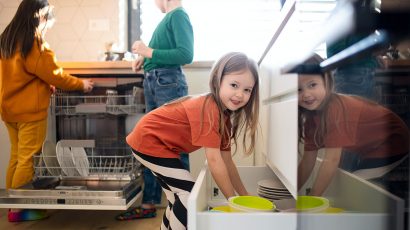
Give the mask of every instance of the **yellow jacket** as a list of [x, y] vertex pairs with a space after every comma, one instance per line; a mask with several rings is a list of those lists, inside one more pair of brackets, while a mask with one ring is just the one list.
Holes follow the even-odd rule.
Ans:
[[2, 120], [8, 122], [28, 122], [46, 119], [51, 95], [50, 84], [58, 88], [65, 90], [83, 90], [83, 85], [82, 80], [63, 72], [63, 69], [57, 65], [54, 52], [49, 48], [47, 43], [43, 43], [41, 50], [37, 41], [35, 41], [32, 48], [27, 57], [23, 59], [20, 52], [16, 52], [10, 59], [0, 59], [0, 111]]

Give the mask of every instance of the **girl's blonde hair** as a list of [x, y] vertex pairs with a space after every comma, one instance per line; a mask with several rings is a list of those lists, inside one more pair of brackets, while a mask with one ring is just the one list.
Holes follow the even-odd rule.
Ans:
[[[255, 150], [256, 136], [259, 112], [259, 77], [257, 64], [243, 53], [237, 52], [232, 52], [226, 54], [217, 61], [214, 65], [211, 72], [209, 85], [210, 87], [210, 95], [216, 103], [219, 109], [220, 115], [220, 119], [219, 130], [223, 141], [226, 137], [226, 135], [230, 135], [230, 139], [233, 139], [235, 145], [237, 146], [237, 139], [242, 130], [245, 132], [242, 141], [246, 155], [249, 155]], [[228, 111], [223, 104], [219, 95], [222, 81], [225, 75], [238, 72], [247, 71], [248, 69], [251, 73], [255, 83], [249, 100], [247, 104], [241, 108], [235, 111]], [[232, 130], [228, 130], [224, 122], [224, 114], [230, 113], [232, 125]], [[247, 147], [246, 140], [246, 134], [250, 134], [250, 145]]]
[[[203, 121], [209, 104], [212, 100], [216, 103], [219, 110], [219, 132], [221, 136], [221, 145], [223, 144], [223, 140], [226, 140], [229, 135], [229, 140], [233, 139], [235, 145], [237, 145], [238, 134], [243, 130], [251, 136], [251, 142], [248, 147], [246, 143], [246, 135], [243, 135], [242, 141], [245, 151], [245, 155], [249, 155], [253, 152], [255, 148], [259, 109], [259, 81], [258, 68], [255, 61], [249, 58], [245, 54], [238, 52], [232, 52], [227, 54], [226, 54], [215, 63], [211, 71], [209, 84], [210, 88], [210, 93], [207, 94], [205, 101], [201, 109], [201, 120], [200, 133], [202, 133]], [[241, 108], [235, 111], [228, 111], [223, 104], [219, 96], [221, 83], [225, 75], [244, 71], [248, 70], [251, 72], [255, 83], [249, 100], [247, 104]], [[164, 104], [165, 106], [170, 105], [184, 101], [192, 97], [189, 95]], [[232, 124], [232, 129], [228, 131], [228, 127], [225, 124], [225, 116], [229, 114]], [[209, 116], [210, 129], [212, 129], [214, 121], [212, 116]], [[231, 144], [229, 141], [225, 147]], [[212, 130], [208, 130], [209, 133]]]

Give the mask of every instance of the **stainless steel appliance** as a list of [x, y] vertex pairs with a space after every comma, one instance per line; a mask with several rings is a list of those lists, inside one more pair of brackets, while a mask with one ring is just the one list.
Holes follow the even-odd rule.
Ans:
[[142, 75], [133, 72], [117, 74], [114, 69], [114, 73], [104, 72], [97, 74], [93, 71], [83, 72], [75, 70], [70, 73], [81, 77], [92, 78], [95, 83], [94, 91], [86, 95], [81, 92], [67, 92], [59, 90], [52, 96], [48, 120], [48, 134], [41, 153], [34, 157], [35, 176], [33, 182], [16, 189], [0, 192], [0, 207], [15, 208], [73, 209], [120, 210], [126, 210], [137, 200], [141, 193], [142, 179], [140, 175], [140, 165], [132, 155], [131, 149], [127, 146], [125, 140], [126, 134], [130, 131], [144, 111], [144, 107], [142, 95]]

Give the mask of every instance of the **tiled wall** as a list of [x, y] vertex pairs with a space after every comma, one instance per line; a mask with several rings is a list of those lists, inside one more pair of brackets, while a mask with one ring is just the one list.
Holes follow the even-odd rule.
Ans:
[[[102, 58], [105, 51], [105, 43], [110, 42], [116, 42], [119, 51], [123, 51], [126, 37], [124, 20], [126, 11], [124, 7], [126, 0], [49, 0], [50, 4], [55, 6], [55, 11], [56, 21], [52, 29], [48, 31], [45, 38], [49, 42], [51, 47], [55, 52], [59, 61], [96, 61]], [[11, 20], [14, 15], [21, 0], [0, 0], [0, 30], [1, 33]]]

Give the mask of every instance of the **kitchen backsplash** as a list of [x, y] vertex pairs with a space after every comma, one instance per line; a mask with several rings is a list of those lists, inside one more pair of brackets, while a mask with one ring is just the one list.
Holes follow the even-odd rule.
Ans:
[[[105, 43], [114, 42], [118, 48], [116, 51], [123, 51], [126, 36], [124, 31], [126, 27], [125, 20], [125, 16], [126, 12], [125, 7], [125, 0], [49, 0], [50, 4], [55, 6], [55, 11], [56, 21], [53, 27], [47, 33], [45, 38], [55, 52], [59, 61], [95, 61], [99, 60], [103, 57], [105, 50]], [[2, 32], [11, 20], [15, 13], [21, 0], [0, 0], [0, 31]]]

